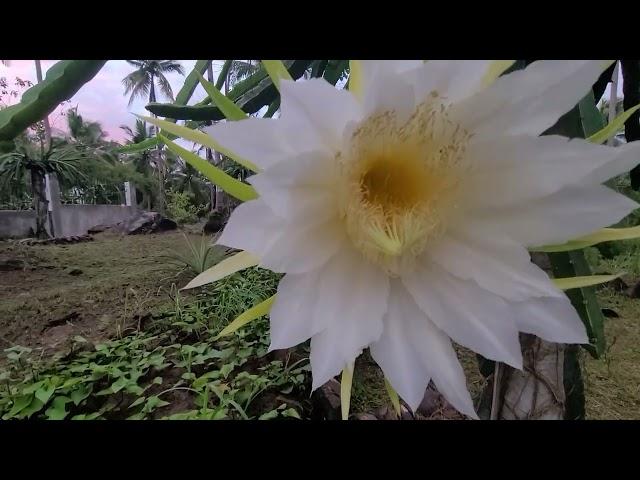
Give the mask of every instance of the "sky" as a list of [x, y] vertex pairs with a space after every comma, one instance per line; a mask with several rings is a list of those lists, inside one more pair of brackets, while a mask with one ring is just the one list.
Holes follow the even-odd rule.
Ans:
[[[60, 110], [78, 106], [78, 112], [85, 121], [97, 121], [102, 125], [104, 130], [108, 135], [108, 139], [123, 142], [127, 137], [119, 125], [127, 125], [132, 127], [135, 123], [135, 118], [132, 113], [150, 115], [144, 108], [148, 100], [137, 99], [128, 107], [129, 96], [124, 96], [123, 78], [135, 68], [122, 60], [109, 60], [92, 80], [83, 86], [70, 101], [61, 108], [56, 109], [50, 116], [50, 122], [53, 128], [66, 131], [65, 118], [60, 115]], [[11, 60], [8, 67], [0, 63], [0, 77], [5, 77], [10, 86], [16, 77], [36, 83], [35, 65], [33, 60]], [[185, 77], [173, 73], [167, 75], [175, 96], [183, 84]], [[189, 103], [194, 103], [205, 98], [206, 94], [199, 84]], [[193, 68], [197, 60], [179, 60], [187, 75]], [[42, 60], [43, 77], [48, 69], [58, 60]], [[223, 61], [214, 61], [213, 71], [216, 78]], [[159, 101], [164, 102], [169, 100], [160, 96]]]
[[[50, 116], [50, 122], [53, 128], [66, 131], [66, 122], [64, 117], [60, 115], [62, 109], [78, 106], [78, 112], [87, 121], [98, 121], [108, 135], [108, 139], [123, 142], [127, 137], [120, 125], [134, 126], [135, 118], [131, 113], [144, 114], [150, 114], [143, 108], [147, 101], [143, 99], [136, 99], [132, 105], [128, 107], [128, 96], [124, 96], [123, 78], [135, 68], [122, 60], [110, 60], [105, 65], [91, 81], [84, 85], [64, 107], [56, 109]], [[35, 66], [33, 60], [12, 60], [8, 67], [0, 63], [0, 77], [5, 77], [8, 83], [12, 84], [15, 77], [36, 82]], [[167, 77], [172, 87], [174, 95], [178, 92], [185, 78], [178, 74], [168, 74]], [[191, 104], [201, 100], [207, 95], [199, 84], [190, 101]], [[178, 60], [183, 66], [186, 74], [190, 73], [197, 60]], [[54, 64], [57, 60], [42, 60], [43, 75]], [[223, 60], [214, 61], [213, 71], [216, 78], [222, 66]], [[619, 74], [618, 97], [622, 97], [622, 78]], [[610, 94], [610, 83], [604, 95], [607, 99]], [[169, 101], [164, 98], [159, 98], [160, 102]]]

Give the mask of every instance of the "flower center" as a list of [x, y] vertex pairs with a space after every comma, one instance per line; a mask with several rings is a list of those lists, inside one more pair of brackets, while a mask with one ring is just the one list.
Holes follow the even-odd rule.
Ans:
[[407, 121], [400, 125], [395, 112], [387, 112], [367, 118], [353, 134], [349, 148], [338, 157], [345, 181], [340, 196], [341, 209], [351, 241], [369, 260], [379, 265], [390, 275], [397, 275], [413, 266], [415, 257], [422, 253], [429, 241], [440, 236], [456, 206], [460, 183], [467, 169], [464, 153], [469, 137], [468, 133], [449, 120], [446, 109], [436, 95], [419, 105]]

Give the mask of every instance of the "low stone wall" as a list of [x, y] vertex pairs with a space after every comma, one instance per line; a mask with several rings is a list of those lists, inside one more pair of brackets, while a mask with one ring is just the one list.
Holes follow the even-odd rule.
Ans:
[[21, 238], [28, 237], [35, 231], [36, 225], [35, 212], [28, 210], [19, 211], [13, 210], [0, 210], [0, 238]]
[[54, 231], [56, 237], [64, 237], [82, 235], [87, 234], [89, 228], [98, 225], [114, 225], [125, 220], [127, 220], [136, 215], [137, 208], [133, 206], [107, 205], [61, 205], [55, 213], [53, 217], [54, 221]]

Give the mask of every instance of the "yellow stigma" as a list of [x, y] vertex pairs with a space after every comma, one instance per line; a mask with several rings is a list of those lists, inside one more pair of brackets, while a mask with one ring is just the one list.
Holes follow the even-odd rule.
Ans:
[[351, 241], [367, 258], [380, 266], [393, 276], [411, 267], [416, 256], [422, 252], [429, 241], [441, 235], [444, 230], [447, 218], [453, 212], [460, 183], [466, 170], [464, 152], [469, 136], [464, 130], [450, 121], [440, 98], [432, 94], [429, 99], [418, 106], [415, 111], [404, 123], [400, 123], [395, 112], [390, 111], [367, 118], [353, 134], [349, 148], [340, 154], [338, 159], [343, 172], [344, 183], [340, 198], [341, 209]]

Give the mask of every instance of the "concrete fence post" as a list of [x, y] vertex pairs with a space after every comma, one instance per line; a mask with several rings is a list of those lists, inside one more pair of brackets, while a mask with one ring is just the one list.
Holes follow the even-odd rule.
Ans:
[[61, 203], [59, 182], [55, 173], [50, 173], [45, 175], [45, 192], [48, 204], [48, 209], [49, 217], [48, 228], [50, 236], [53, 237], [61, 233]]
[[135, 185], [131, 182], [128, 181], [124, 183], [125, 193], [125, 205], [130, 206], [137, 207], [137, 198]]

